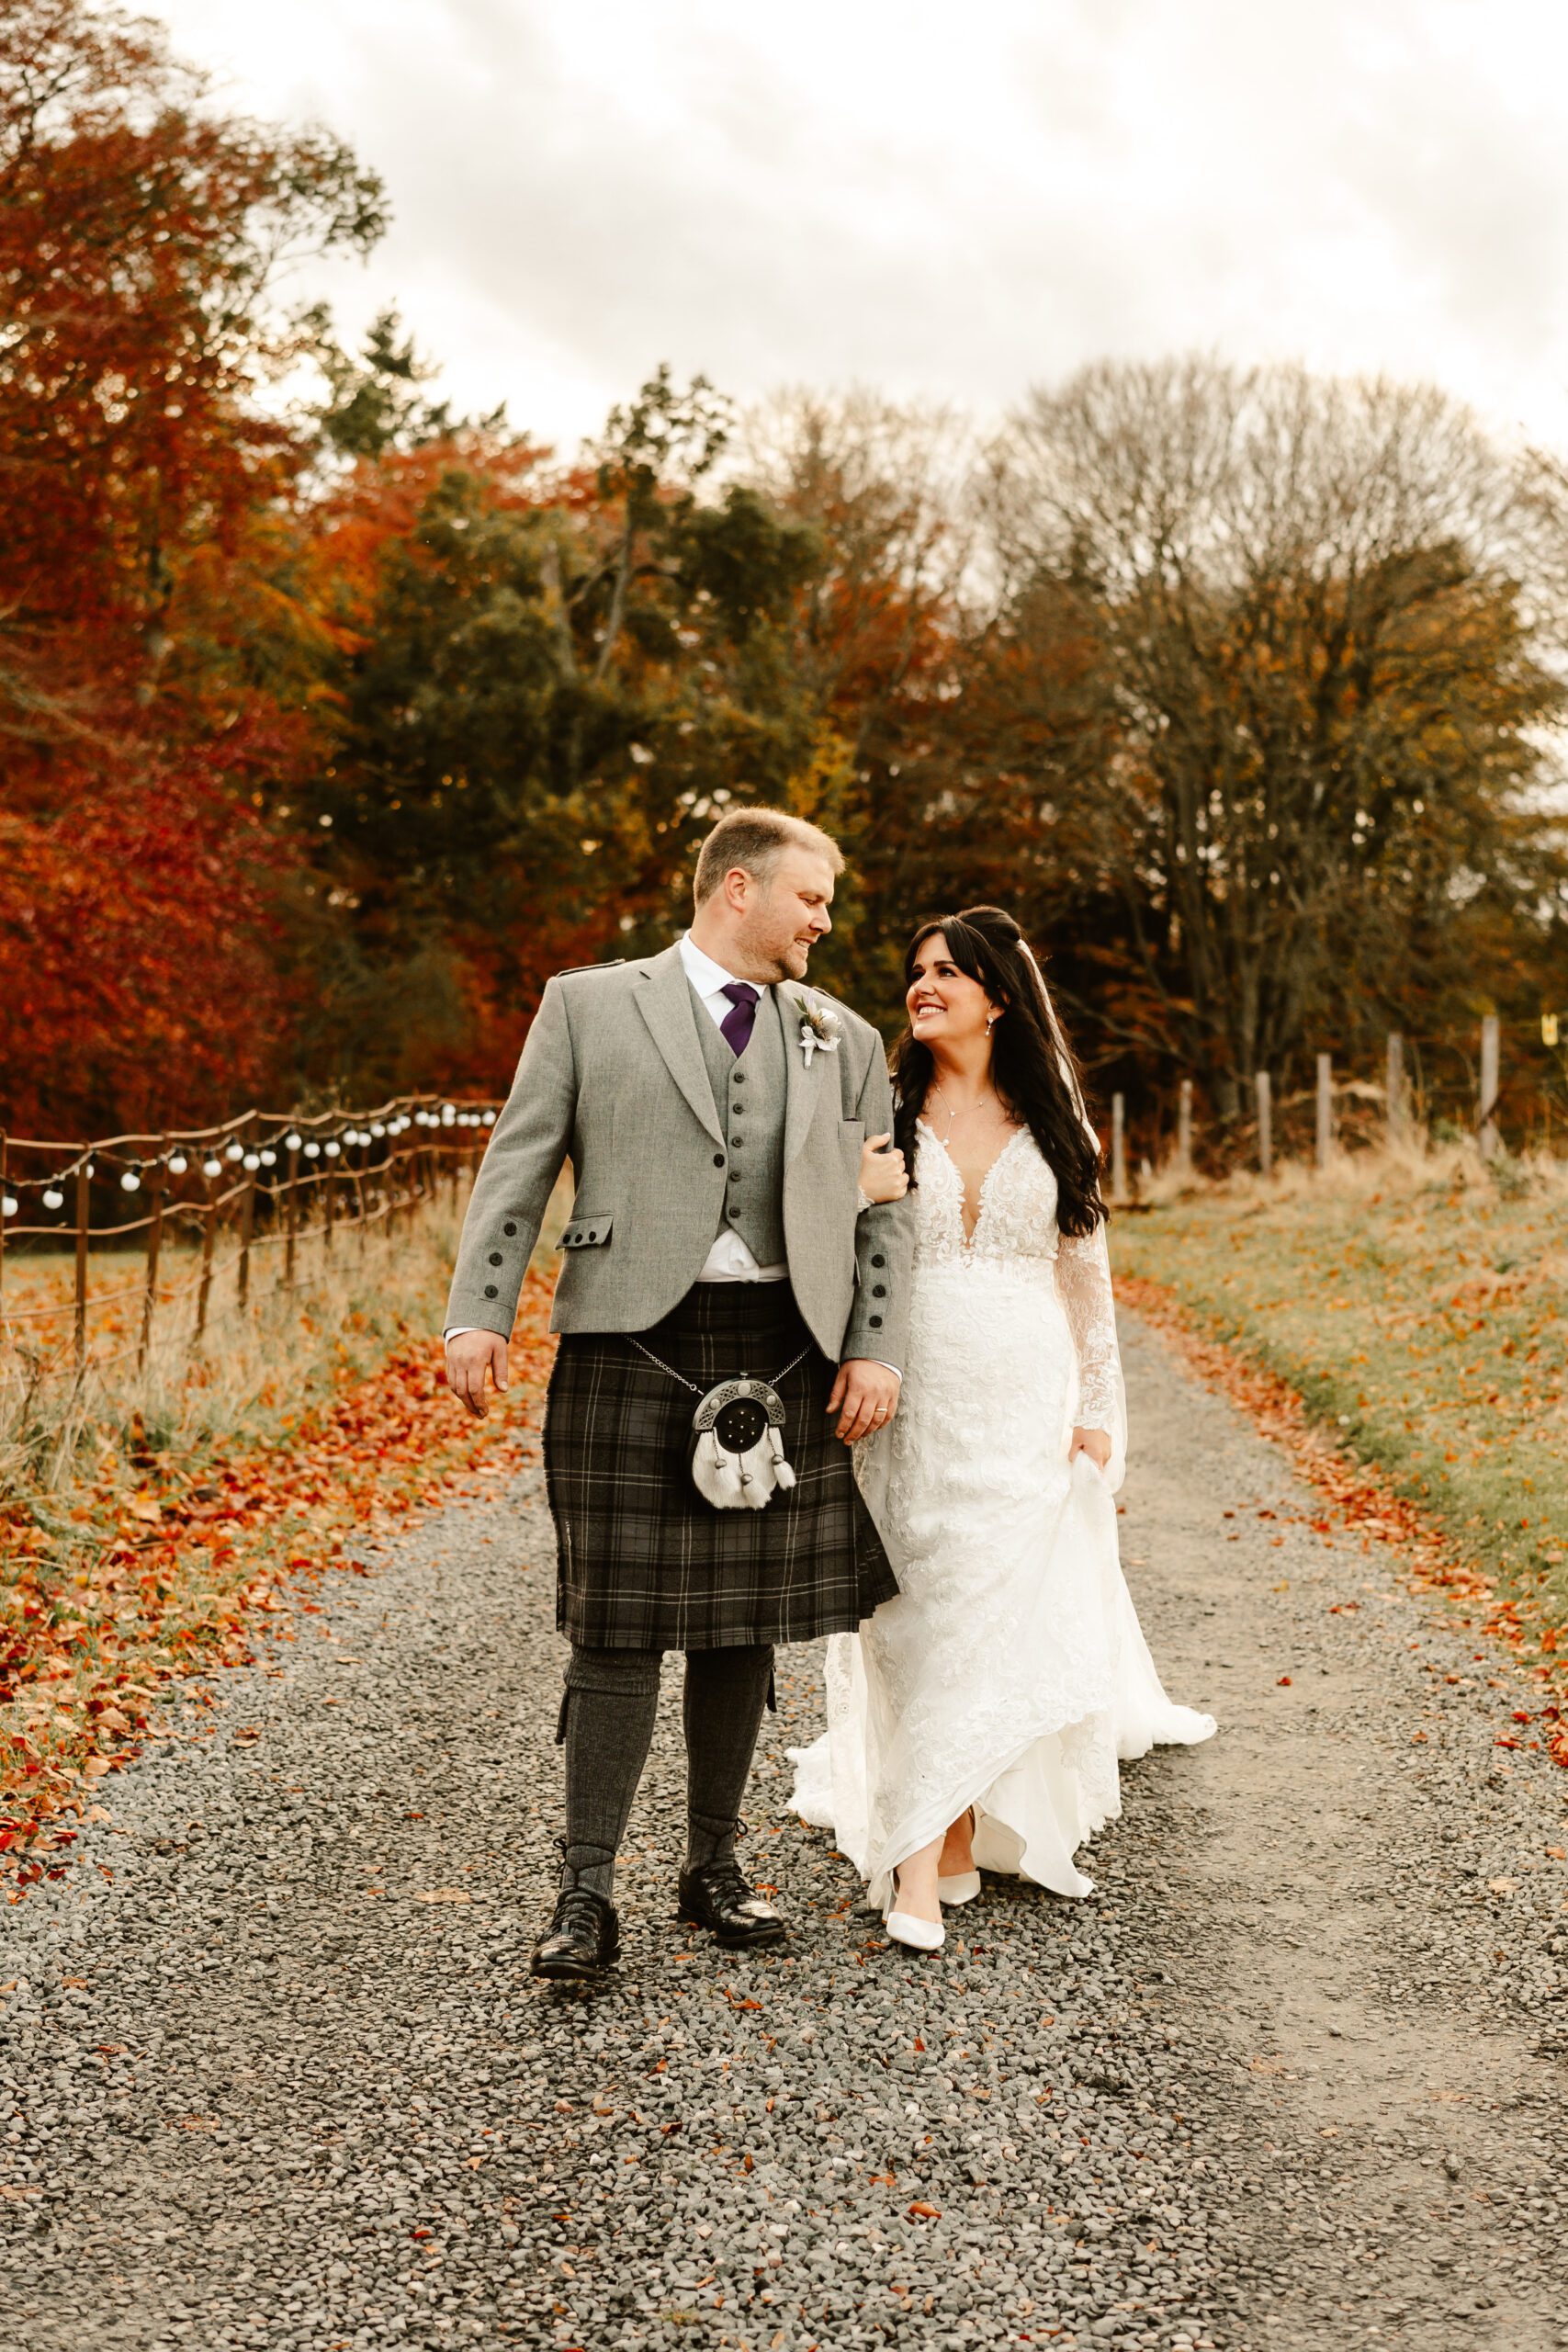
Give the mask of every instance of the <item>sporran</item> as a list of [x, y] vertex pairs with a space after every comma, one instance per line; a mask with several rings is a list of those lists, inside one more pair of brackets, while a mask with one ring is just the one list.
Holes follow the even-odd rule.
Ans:
[[692, 1426], [688, 1464], [695, 1490], [716, 1510], [763, 1510], [775, 1493], [795, 1486], [795, 1474], [785, 1456], [782, 1433], [786, 1413], [777, 1387], [810, 1352], [805, 1350], [771, 1382], [744, 1374], [726, 1377], [705, 1393], [633, 1338], [631, 1344], [651, 1363], [698, 1397]]

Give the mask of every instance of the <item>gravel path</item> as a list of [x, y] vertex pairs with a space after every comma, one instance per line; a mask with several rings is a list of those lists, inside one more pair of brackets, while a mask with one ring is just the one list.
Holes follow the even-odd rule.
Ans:
[[1134, 1325], [1127, 1351], [1137, 1453], [1124, 1525], [1131, 1578], [1172, 1692], [1221, 1716], [1219, 1739], [1129, 1769], [1124, 1819], [1095, 1849], [1098, 1897], [1080, 1906], [994, 1882], [933, 1962], [887, 1949], [826, 1839], [787, 1815], [785, 1747], [817, 1727], [818, 1664], [810, 1651], [787, 1653], [751, 1803], [750, 1851], [799, 1927], [784, 1955], [726, 1958], [671, 1917], [681, 1793], [678, 1711], [667, 1705], [623, 1875], [624, 1965], [592, 1996], [532, 1986], [523, 1969], [550, 1881], [558, 1778], [550, 1546], [536, 1470], [513, 1492], [454, 1507], [401, 1537], [367, 1578], [338, 1577], [273, 1667], [225, 1676], [212, 1709], [126, 1777], [71, 1877], [2, 1915], [0, 1951], [0, 2342], [24, 2352], [412, 2346], [844, 2347], [1030, 2344], [1337, 2352], [1397, 2342], [1421, 2352], [1568, 2352], [1568, 2204], [1561, 2157], [1568, 2046], [1568, 1775], [1494, 1742], [1518, 1694], [1358, 1543], [1313, 1533], [1314, 1505], [1271, 1450]]

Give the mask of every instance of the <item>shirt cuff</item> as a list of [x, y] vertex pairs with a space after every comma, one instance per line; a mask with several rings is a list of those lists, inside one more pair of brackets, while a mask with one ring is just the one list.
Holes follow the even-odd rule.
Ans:
[[482, 1327], [462, 1326], [449, 1327], [443, 1334], [445, 1343], [457, 1337], [462, 1335], [466, 1332]]

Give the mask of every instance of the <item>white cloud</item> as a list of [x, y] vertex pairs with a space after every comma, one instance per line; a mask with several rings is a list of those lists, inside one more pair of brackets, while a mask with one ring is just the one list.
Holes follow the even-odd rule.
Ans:
[[388, 178], [395, 227], [366, 271], [334, 273], [329, 288], [346, 320], [393, 299], [463, 404], [507, 400], [515, 423], [567, 441], [590, 429], [663, 357], [744, 396], [785, 381], [866, 381], [998, 411], [1026, 384], [1105, 353], [1149, 355], [1193, 346], [1436, 379], [1500, 420], [1568, 446], [1568, 326], [1559, 295], [1568, 257], [1568, 18], [1539, 0], [974, 0], [967, 8], [854, 0], [739, 9], [728, 0], [163, 0], [179, 47], [227, 74], [234, 98], [262, 113], [324, 118]]

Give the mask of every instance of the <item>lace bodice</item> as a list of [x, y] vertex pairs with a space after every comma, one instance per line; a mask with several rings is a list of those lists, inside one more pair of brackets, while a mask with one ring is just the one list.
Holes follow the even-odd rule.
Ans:
[[1020, 1273], [1055, 1260], [1056, 1287], [1078, 1357], [1078, 1425], [1117, 1433], [1121, 1421], [1122, 1378], [1104, 1224], [1089, 1237], [1063, 1236], [1056, 1224], [1057, 1183], [1028, 1129], [1016, 1130], [991, 1166], [982, 1185], [974, 1235], [964, 1234], [964, 1182], [957, 1166], [934, 1131], [923, 1120], [919, 1123], [916, 1159], [916, 1274], [935, 1267], [1013, 1268]]

